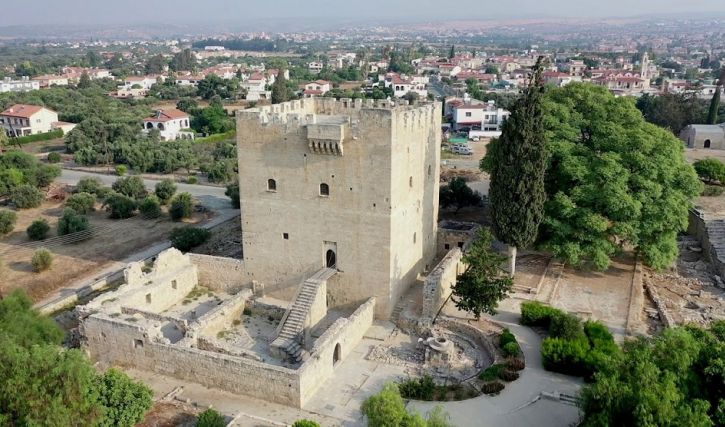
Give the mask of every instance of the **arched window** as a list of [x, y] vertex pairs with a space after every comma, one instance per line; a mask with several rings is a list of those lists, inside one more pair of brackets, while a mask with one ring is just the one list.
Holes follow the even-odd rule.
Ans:
[[159, 130], [163, 130], [165, 129], [163, 123], [158, 123], [158, 128]]
[[704, 142], [704, 148], [710, 148], [711, 146], [711, 141], [710, 139], [706, 139]]
[[339, 343], [337, 343], [334, 349], [333, 358], [333, 366], [335, 366], [341, 359], [341, 347]]
[[336, 256], [335, 252], [331, 249], [326, 252], [326, 267], [329, 268], [335, 268], [336, 266]]
[[329, 185], [325, 183], [321, 183], [319, 188], [319, 192], [320, 196], [329, 196], [330, 194], [330, 192]]
[[153, 124], [152, 122], [148, 122], [146, 125], [146, 128], [149, 129], [153, 129]]
[[276, 181], [273, 179], [268, 179], [267, 186], [267, 190], [270, 191], [276, 191], [277, 189]]

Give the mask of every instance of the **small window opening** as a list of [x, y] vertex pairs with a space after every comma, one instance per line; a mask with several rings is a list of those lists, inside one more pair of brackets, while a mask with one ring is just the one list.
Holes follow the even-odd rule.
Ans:
[[458, 244], [457, 244], [459, 248], [463, 248], [464, 244], [464, 242], [458, 242]]
[[134, 348], [143, 348], [143, 341], [138, 339], [135, 339], [134, 342]]
[[413, 185], [413, 179], [412, 175], [409, 179], [409, 185], [412, 189]]
[[289, 240], [289, 234], [287, 233], [283, 233], [283, 237], [285, 240]]
[[147, 294], [146, 295], [146, 303], [150, 304], [152, 299], [151, 298], [151, 294], [149, 293]]
[[321, 183], [319, 189], [320, 196], [329, 196], [330, 192], [329, 185], [325, 183]]
[[270, 191], [276, 191], [277, 189], [276, 181], [273, 179], [268, 179], [267, 186], [267, 190]]
[[172, 289], [177, 289], [177, 280], [172, 280], [171, 285], [172, 283]]
[[447, 250], [451, 249], [450, 248], [450, 244], [445, 243], [447, 244], [444, 245], [444, 249]]

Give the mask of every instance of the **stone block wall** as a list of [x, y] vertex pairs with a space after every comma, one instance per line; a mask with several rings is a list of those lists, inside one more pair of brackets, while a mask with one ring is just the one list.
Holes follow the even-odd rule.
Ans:
[[214, 290], [232, 293], [237, 291], [245, 287], [251, 287], [251, 283], [246, 276], [244, 265], [244, 261], [236, 259], [189, 253], [190, 260], [197, 267], [199, 280], [199, 284]]
[[350, 317], [339, 319], [316, 341], [309, 358], [298, 370], [300, 378], [301, 404], [305, 404], [333, 373], [336, 364], [345, 359], [353, 350], [364, 336], [367, 330], [371, 327], [373, 322], [376, 302], [374, 298], [371, 298], [357, 309]]
[[430, 273], [426, 278], [423, 289], [423, 305], [422, 309], [421, 322], [428, 325], [432, 324], [433, 321], [438, 312], [451, 294], [453, 285], [456, 283], [457, 276], [464, 271], [466, 265], [462, 262], [463, 254], [461, 249], [457, 247], [450, 250], [447, 254], [441, 261]]
[[248, 300], [253, 296], [251, 290], [244, 290], [235, 295], [221, 304], [215, 307], [197, 319], [190, 325], [190, 329], [193, 334], [202, 333], [212, 336], [215, 336], [217, 332], [221, 331], [235, 319], [240, 318]]

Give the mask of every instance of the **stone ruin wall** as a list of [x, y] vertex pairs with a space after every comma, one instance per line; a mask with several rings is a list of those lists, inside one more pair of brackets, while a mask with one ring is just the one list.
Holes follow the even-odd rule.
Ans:
[[432, 270], [426, 278], [423, 288], [423, 304], [420, 322], [430, 326], [440, 310], [451, 294], [453, 285], [455, 285], [458, 275], [464, 271], [465, 266], [462, 260], [463, 256], [463, 252], [460, 248], [456, 247], [450, 250], [440, 263]]
[[243, 260], [230, 258], [188, 253], [192, 263], [197, 266], [198, 272], [198, 283], [213, 290], [233, 293], [243, 288], [251, 287], [251, 284], [246, 276], [244, 262]]

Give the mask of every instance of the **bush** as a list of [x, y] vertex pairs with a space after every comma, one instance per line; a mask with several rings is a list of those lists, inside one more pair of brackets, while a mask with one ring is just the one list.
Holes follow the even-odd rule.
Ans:
[[132, 217], [137, 207], [137, 202], [132, 198], [119, 193], [112, 192], [105, 200], [106, 209], [110, 214], [110, 218], [115, 219], [124, 219]]
[[21, 137], [13, 138], [12, 143], [21, 145], [34, 142], [51, 140], [63, 137], [63, 129], [57, 129], [52, 131], [44, 133], [29, 135]]
[[518, 371], [522, 371], [525, 367], [525, 361], [521, 358], [518, 357], [514, 358], [508, 358], [506, 361], [506, 367], [511, 370]]
[[190, 226], [178, 227], [172, 230], [170, 237], [171, 242], [173, 247], [183, 252], [187, 252], [195, 247], [200, 245], [207, 241], [211, 236], [211, 232], [208, 230]]
[[236, 184], [231, 184], [227, 186], [225, 193], [231, 200], [232, 207], [236, 209], [240, 209], [240, 204], [239, 183], [234, 183]]
[[94, 177], [84, 177], [79, 180], [76, 186], [76, 192], [81, 193], [88, 193], [93, 194], [100, 197], [103, 191], [104, 187], [102, 183], [98, 178]]
[[509, 342], [502, 347], [503, 353], [505, 357], [514, 357], [518, 356], [521, 352], [520, 345], [516, 342]]
[[520, 324], [528, 326], [540, 326], [548, 329], [552, 317], [558, 314], [563, 314], [562, 311], [535, 301], [528, 301], [521, 304], [521, 317]]
[[429, 401], [434, 399], [435, 392], [437, 387], [431, 376], [426, 375], [418, 379], [409, 379], [398, 384], [400, 394], [403, 398]]
[[65, 205], [66, 207], [74, 210], [80, 214], [86, 214], [94, 210], [94, 207], [96, 202], [96, 198], [93, 194], [84, 192], [80, 192], [72, 195], [67, 198]]
[[590, 348], [588, 340], [585, 337], [573, 340], [569, 340], [561, 338], [546, 338], [542, 343], [541, 351], [542, 357], [542, 364], [546, 370], [577, 376], [586, 376], [589, 371], [587, 364], [587, 358]]
[[98, 425], [102, 427], [133, 427], [142, 422], [146, 414], [153, 404], [153, 392], [143, 383], [134, 381], [124, 373], [116, 369], [110, 369], [96, 379], [96, 388], [98, 390], [100, 402], [105, 408], [102, 420]]
[[51, 266], [53, 261], [53, 257], [50, 251], [44, 248], [40, 248], [35, 251], [31, 260], [31, 264], [36, 272], [42, 272], [48, 270]]
[[59, 153], [55, 152], [50, 152], [47, 157], [47, 161], [50, 163], [57, 163], [61, 161], [61, 157]]
[[485, 369], [480, 375], [479, 373], [479, 379], [486, 381], [492, 381], [498, 378], [503, 370], [505, 365], [499, 364], [494, 364]]
[[189, 176], [186, 181], [189, 184], [197, 184], [198, 182], [198, 178], [195, 176]]
[[19, 186], [12, 191], [11, 200], [18, 208], [22, 209], [35, 208], [40, 206], [44, 199], [43, 193], [35, 187], [29, 184], [25, 184]]
[[17, 216], [15, 212], [8, 210], [0, 210], [0, 236], [7, 234], [13, 231], [17, 218]]
[[484, 394], [487, 394], [492, 395], [497, 394], [505, 388], [505, 385], [499, 381], [490, 381], [492, 382], [487, 382], [482, 385], [481, 390]]
[[117, 179], [112, 185], [112, 189], [116, 192], [134, 199], [139, 200], [145, 198], [148, 194], [143, 181], [139, 176], [130, 176]]
[[139, 212], [146, 218], [158, 218], [161, 214], [161, 209], [159, 201], [156, 196], [151, 195], [146, 197], [139, 205]]
[[32, 240], [36, 241], [43, 240], [47, 237], [50, 227], [46, 219], [41, 218], [34, 221], [26, 230], [28, 237]]
[[576, 316], [565, 313], [555, 315], [551, 319], [549, 329], [549, 336], [571, 340], [580, 338], [584, 336], [584, 332], [581, 321]]
[[164, 179], [156, 184], [155, 189], [155, 194], [158, 198], [160, 202], [165, 205], [169, 202], [177, 191], [177, 187], [175, 183], [170, 179]]
[[172, 219], [176, 221], [191, 217], [193, 213], [193, 199], [190, 193], [185, 192], [177, 195], [173, 200], [169, 209], [169, 212]]
[[58, 225], [58, 235], [61, 236], [75, 233], [87, 230], [89, 227], [89, 223], [87, 217], [79, 214], [74, 210], [68, 208], [64, 210], [63, 215], [59, 220]]
[[725, 181], [725, 164], [718, 159], [710, 158], [695, 161], [693, 165], [698, 176], [702, 179], [708, 182], [719, 182], [724, 185]]
[[301, 419], [303, 420], [298, 420], [293, 423], [292, 427], [320, 427], [320, 424], [314, 421], [309, 420], [305, 419]]
[[510, 331], [507, 327], [502, 332], [499, 338], [499, 345], [502, 349], [506, 344], [513, 342], [513, 343], [517, 343], [517, 341], [515, 337]]
[[127, 173], [128, 169], [126, 165], [118, 165], [115, 167], [115, 171], [118, 176], [123, 176]]
[[720, 186], [709, 185], [705, 185], [704, 190], [703, 188], [702, 196], [707, 197], [714, 197], [722, 195], [725, 191], [725, 188]]
[[519, 378], [519, 374], [516, 371], [508, 369], [503, 369], [505, 370], [502, 370], [499, 376], [502, 380], [509, 382], [514, 381]]
[[226, 427], [226, 422], [224, 416], [219, 412], [211, 408], [209, 408], [197, 416], [196, 427]]

